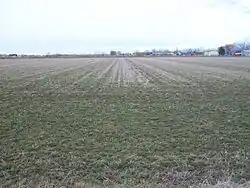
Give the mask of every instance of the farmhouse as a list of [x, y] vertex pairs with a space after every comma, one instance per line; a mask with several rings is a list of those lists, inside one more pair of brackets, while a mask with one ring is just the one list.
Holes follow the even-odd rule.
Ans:
[[204, 52], [204, 56], [219, 56], [219, 54], [217, 50], [209, 50], [211, 51], [206, 51]]

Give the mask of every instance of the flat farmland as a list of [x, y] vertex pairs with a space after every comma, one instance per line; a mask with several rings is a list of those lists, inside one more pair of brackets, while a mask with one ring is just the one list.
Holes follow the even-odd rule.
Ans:
[[73, 187], [180, 187], [214, 185], [224, 182], [237, 185], [246, 185], [250, 178], [250, 58], [198, 57], [160, 57], [158, 58], [110, 58], [68, 59], [12, 59], [0, 60], [0, 187]]

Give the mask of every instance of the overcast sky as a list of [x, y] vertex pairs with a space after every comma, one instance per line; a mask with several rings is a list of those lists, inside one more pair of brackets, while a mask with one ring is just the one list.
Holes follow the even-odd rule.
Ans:
[[112, 49], [125, 51], [142, 50], [157, 48], [170, 48], [203, 47], [207, 48], [216, 47], [222, 44], [250, 39], [250, 0], [244, 0], [152, 0], [62, 0], [1, 0], [0, 11], [0, 53], [45, 53], [49, 52], [54, 53], [68, 53], [107, 52]]

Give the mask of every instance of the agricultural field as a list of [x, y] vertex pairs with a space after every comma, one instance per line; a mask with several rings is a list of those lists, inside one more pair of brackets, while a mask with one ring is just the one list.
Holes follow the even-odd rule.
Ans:
[[70, 59], [12, 59], [0, 60], [0, 187], [103, 187], [185, 187], [214, 185], [225, 182], [235, 185], [250, 187], [250, 151], [250, 58], [218, 57], [160, 57], [158, 58], [116, 58]]

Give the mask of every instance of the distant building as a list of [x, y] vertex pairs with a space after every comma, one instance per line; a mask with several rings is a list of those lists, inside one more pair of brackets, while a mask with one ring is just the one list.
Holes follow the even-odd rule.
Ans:
[[4, 54], [0, 54], [0, 58], [5, 58], [7, 56]]
[[116, 56], [117, 54], [117, 52], [115, 51], [110, 51], [110, 55], [112, 56]]
[[178, 56], [181, 56], [183, 53], [179, 51], [175, 51], [174, 53]]
[[219, 54], [217, 50], [209, 50], [211, 51], [206, 51], [204, 52], [204, 56], [219, 56]]
[[141, 57], [146, 55], [144, 54], [146, 53], [137, 51], [133, 53], [133, 56], [136, 56]]
[[248, 56], [249, 58], [250, 54], [250, 50], [243, 50], [242, 52], [242, 56]]

